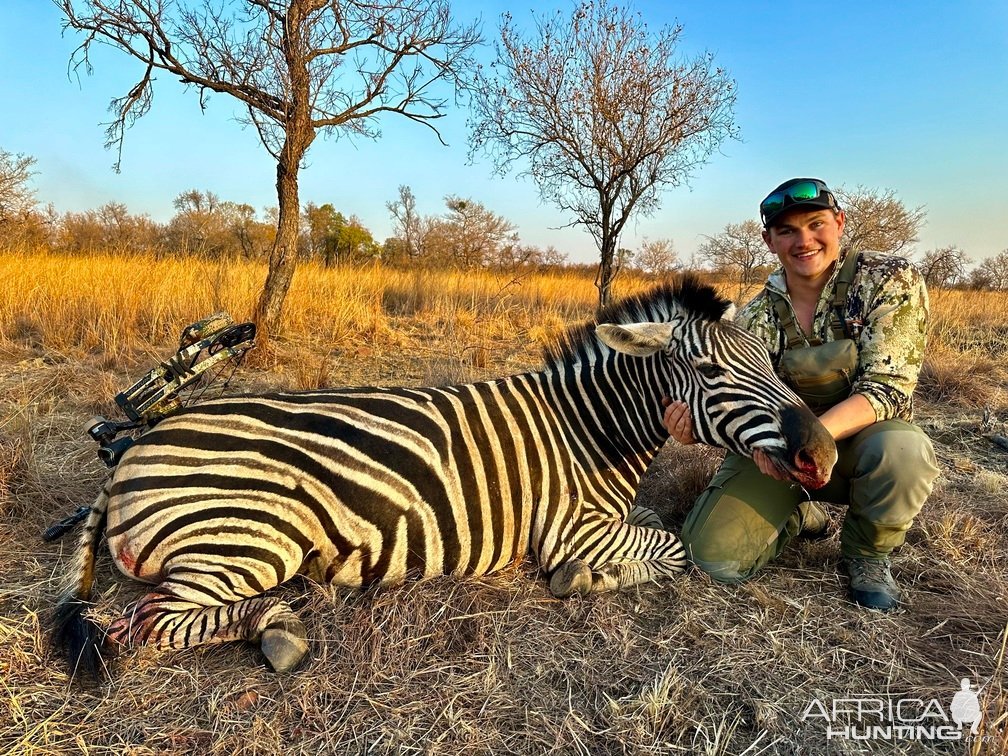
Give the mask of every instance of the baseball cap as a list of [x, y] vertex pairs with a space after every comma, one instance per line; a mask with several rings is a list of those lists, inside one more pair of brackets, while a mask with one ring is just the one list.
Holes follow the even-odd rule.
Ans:
[[829, 209], [837, 213], [840, 208], [833, 193], [822, 180], [814, 178], [793, 178], [781, 184], [769, 193], [760, 204], [760, 214], [765, 228], [769, 228], [781, 215], [794, 209]]

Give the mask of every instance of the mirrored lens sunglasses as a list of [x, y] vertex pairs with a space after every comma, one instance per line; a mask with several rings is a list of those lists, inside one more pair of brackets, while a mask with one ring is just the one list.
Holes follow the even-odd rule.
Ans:
[[786, 199], [790, 199], [792, 203], [804, 202], [816, 199], [827, 190], [825, 186], [818, 182], [812, 181], [802, 181], [775, 192], [766, 197], [760, 205], [760, 212], [764, 219], [783, 208], [785, 204]]

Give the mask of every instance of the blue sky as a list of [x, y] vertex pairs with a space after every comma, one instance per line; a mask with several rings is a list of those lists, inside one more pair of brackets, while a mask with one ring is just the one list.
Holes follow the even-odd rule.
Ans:
[[[928, 217], [917, 250], [957, 243], [974, 261], [1008, 249], [1008, 13], [1002, 0], [950, 2], [693, 2], [637, 2], [649, 26], [683, 23], [682, 49], [690, 55], [708, 49], [738, 83], [736, 118], [742, 140], [729, 142], [684, 186], [665, 192], [660, 211], [627, 227], [621, 246], [635, 248], [643, 238], [672, 238], [681, 256], [688, 258], [706, 234], [715, 234], [727, 224], [757, 217], [757, 201], [774, 185], [794, 175], [819, 176], [831, 184], [894, 190], [908, 206], [924, 205]], [[137, 63], [112, 50], [93, 55], [94, 75], [68, 76], [68, 57], [80, 40], [71, 30], [61, 35], [61, 18], [55, 6], [43, 0], [4, 0], [0, 7], [0, 98], [0, 148], [37, 157], [37, 198], [61, 211], [80, 210], [115, 201], [163, 222], [173, 215], [172, 199], [192, 187], [259, 208], [276, 204], [274, 165], [252, 130], [237, 124], [234, 100], [216, 94], [203, 114], [196, 95], [162, 73], [156, 84], [153, 110], [127, 133], [121, 174], [111, 170], [115, 155], [103, 148], [109, 99], [124, 94], [139, 74]], [[446, 148], [426, 129], [403, 119], [386, 118], [379, 142], [331, 137], [314, 143], [300, 181], [302, 202], [331, 203], [347, 215], [356, 214], [380, 241], [391, 232], [385, 204], [403, 183], [412, 187], [423, 214], [443, 213], [445, 194], [469, 197], [513, 221], [525, 243], [556, 246], [577, 261], [592, 261], [597, 254], [590, 236], [580, 229], [561, 228], [570, 219], [543, 203], [530, 180], [495, 176], [488, 161], [467, 164], [466, 112], [454, 109], [440, 122]], [[485, 37], [493, 41], [501, 12], [509, 9], [518, 24], [531, 26], [532, 3], [455, 0], [459, 19], [482, 17]], [[534, 6], [539, 14], [570, 4], [547, 0]]]

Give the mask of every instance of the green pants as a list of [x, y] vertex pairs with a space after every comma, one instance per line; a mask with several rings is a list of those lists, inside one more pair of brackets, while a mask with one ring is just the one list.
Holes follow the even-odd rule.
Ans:
[[810, 498], [848, 506], [841, 534], [842, 555], [881, 558], [903, 543], [906, 533], [930, 492], [938, 470], [932, 444], [921, 428], [899, 419], [876, 423], [857, 434], [837, 443], [839, 458], [827, 487], [807, 494], [799, 484], [778, 481], [762, 474], [751, 459], [730, 453], [686, 519], [682, 536], [690, 559], [713, 578], [726, 583], [747, 580], [780, 554], [784, 547], [800, 530], [797, 504]]

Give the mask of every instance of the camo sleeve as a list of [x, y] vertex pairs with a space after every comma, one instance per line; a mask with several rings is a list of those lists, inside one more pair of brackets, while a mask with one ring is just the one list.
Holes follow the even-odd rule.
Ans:
[[860, 327], [858, 373], [851, 391], [864, 395], [875, 411], [878, 421], [899, 417], [905, 419], [912, 418], [912, 395], [917, 383], [925, 349], [929, 302], [923, 278], [909, 262], [901, 257], [880, 257], [874, 260], [868, 257], [862, 266], [852, 292], [851, 313]]
[[776, 367], [779, 362], [785, 343], [784, 335], [777, 322], [771, 301], [764, 288], [762, 292], [738, 310], [734, 322], [744, 329], [758, 337], [764, 344], [769, 352], [772, 364]]

